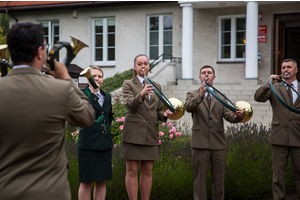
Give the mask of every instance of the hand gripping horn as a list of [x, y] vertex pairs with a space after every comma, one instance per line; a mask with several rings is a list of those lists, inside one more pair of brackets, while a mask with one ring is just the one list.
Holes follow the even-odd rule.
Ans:
[[185, 105], [183, 101], [178, 98], [174, 97], [168, 99], [156, 85], [149, 79], [148, 79], [146, 75], [144, 73], [144, 80], [145, 80], [147, 84], [152, 84], [155, 89], [152, 90], [163, 103], [164, 105], [162, 109], [165, 111], [168, 109], [172, 112], [177, 112], [170, 117], [168, 118], [171, 120], [175, 120], [179, 119], [184, 115], [185, 111]]
[[12, 66], [6, 59], [6, 56], [7, 44], [3, 44], [5, 45], [0, 45], [0, 59], [3, 59], [1, 60], [0, 61], [1, 73], [1, 77], [2, 77], [6, 76], [8, 72], [8, 68], [10, 68], [11, 70]]
[[[295, 109], [289, 105], [279, 96], [274, 87], [272, 82], [273, 80], [273, 78], [271, 78], [270, 82], [270, 86], [273, 93], [278, 100], [287, 108], [291, 111], [296, 113], [299, 114], [300, 114], [300, 110]], [[278, 76], [281, 77], [279, 80], [281, 83], [279, 84], [283, 84], [284, 83], [294, 91], [298, 96], [300, 99], [300, 95], [299, 94], [289, 83], [282, 79], [283, 76], [281, 75]]]
[[[223, 94], [218, 90], [216, 88], [209, 84], [205, 81], [206, 85], [205, 87], [207, 91], [211, 94], [219, 101], [225, 106], [232, 111], [236, 112], [238, 109], [242, 109], [244, 114], [244, 116], [241, 122], [242, 123], [244, 123], [248, 121], [252, 118], [253, 112], [252, 106], [247, 102], [245, 101], [239, 101], [235, 103], [235, 104], [231, 101]], [[220, 94], [226, 99], [230, 102], [231, 105], [230, 105], [227, 103], [211, 90], [209, 87], [213, 88], [214, 90]]]
[[85, 47], [87, 47], [89, 46], [82, 42], [80, 40], [73, 36], [70, 36], [72, 40], [71, 39], [71, 44], [66, 42], [62, 41], [57, 42], [49, 52], [46, 62], [46, 66], [52, 70], [54, 70], [54, 59], [61, 48], [64, 47], [67, 49], [67, 54], [63, 62], [66, 66], [67, 67], [69, 66], [71, 62], [75, 57], [80, 50]]

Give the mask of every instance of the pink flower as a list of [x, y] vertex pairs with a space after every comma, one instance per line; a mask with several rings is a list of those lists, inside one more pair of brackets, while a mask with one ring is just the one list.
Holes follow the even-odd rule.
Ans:
[[168, 125], [169, 128], [173, 126], [172, 125], [170, 122]]
[[72, 131], [71, 135], [74, 136], [74, 133]]
[[159, 136], [162, 137], [164, 134], [164, 132], [159, 132]]
[[172, 128], [171, 130], [170, 128], [169, 133], [173, 134], [174, 132]]
[[113, 122], [112, 121], [111, 126], [113, 126]]
[[120, 121], [124, 121], [125, 119], [125, 117], [123, 115], [120, 120]]
[[118, 119], [118, 117], [115, 118]]
[[120, 122], [121, 119], [116, 119], [116, 122]]
[[169, 124], [172, 122], [169, 120], [168, 123]]
[[165, 125], [165, 123], [161, 123], [163, 124], [160, 126], [164, 127]]
[[113, 148], [117, 148], [117, 144], [115, 144], [114, 143]]
[[171, 140], [173, 138], [173, 134], [170, 134], [169, 137]]
[[158, 143], [160, 146], [162, 142], [161, 141], [160, 139]]
[[76, 132], [78, 135], [80, 131], [78, 130]]
[[181, 157], [182, 156], [179, 156], [179, 160]]
[[180, 136], [181, 138], [181, 132], [177, 132], [175, 135], [179, 138]]
[[124, 125], [122, 125], [119, 127], [122, 131], [124, 126]]
[[174, 127], [172, 127], [173, 132], [175, 133], [176, 132], [176, 128]]

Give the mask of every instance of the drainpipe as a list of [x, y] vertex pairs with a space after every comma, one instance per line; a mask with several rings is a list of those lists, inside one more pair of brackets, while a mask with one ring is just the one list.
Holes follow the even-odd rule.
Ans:
[[5, 8], [6, 13], [11, 17], [15, 19], [16, 23], [18, 23], [18, 19], [14, 16], [11, 14], [7, 12], [9, 11]]

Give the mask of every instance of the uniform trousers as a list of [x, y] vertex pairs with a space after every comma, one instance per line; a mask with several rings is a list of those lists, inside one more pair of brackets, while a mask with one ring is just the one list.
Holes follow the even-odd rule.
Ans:
[[272, 186], [273, 192], [273, 196], [274, 200], [284, 200], [285, 198], [286, 191], [285, 186], [285, 181], [286, 169], [287, 167], [289, 154], [291, 154], [292, 165], [293, 165], [294, 170], [294, 174], [296, 186], [298, 197], [300, 200], [300, 147], [295, 147], [279, 145], [272, 145], [272, 149], [273, 177], [273, 182]]
[[211, 163], [212, 185], [212, 200], [223, 200], [225, 191], [224, 192], [224, 187], [225, 171], [226, 161], [227, 149], [214, 150], [204, 149], [192, 148], [193, 167], [194, 173], [194, 188], [193, 192], [194, 200], [207, 200], [206, 185], [207, 177], [209, 168], [209, 164]]

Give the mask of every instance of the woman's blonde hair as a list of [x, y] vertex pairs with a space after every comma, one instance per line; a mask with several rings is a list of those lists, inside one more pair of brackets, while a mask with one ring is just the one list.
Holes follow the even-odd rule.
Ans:
[[100, 67], [96, 66], [92, 66], [89, 68], [94, 69], [96, 69], [102, 72], [102, 77], [104, 77], [104, 73], [102, 69]]

